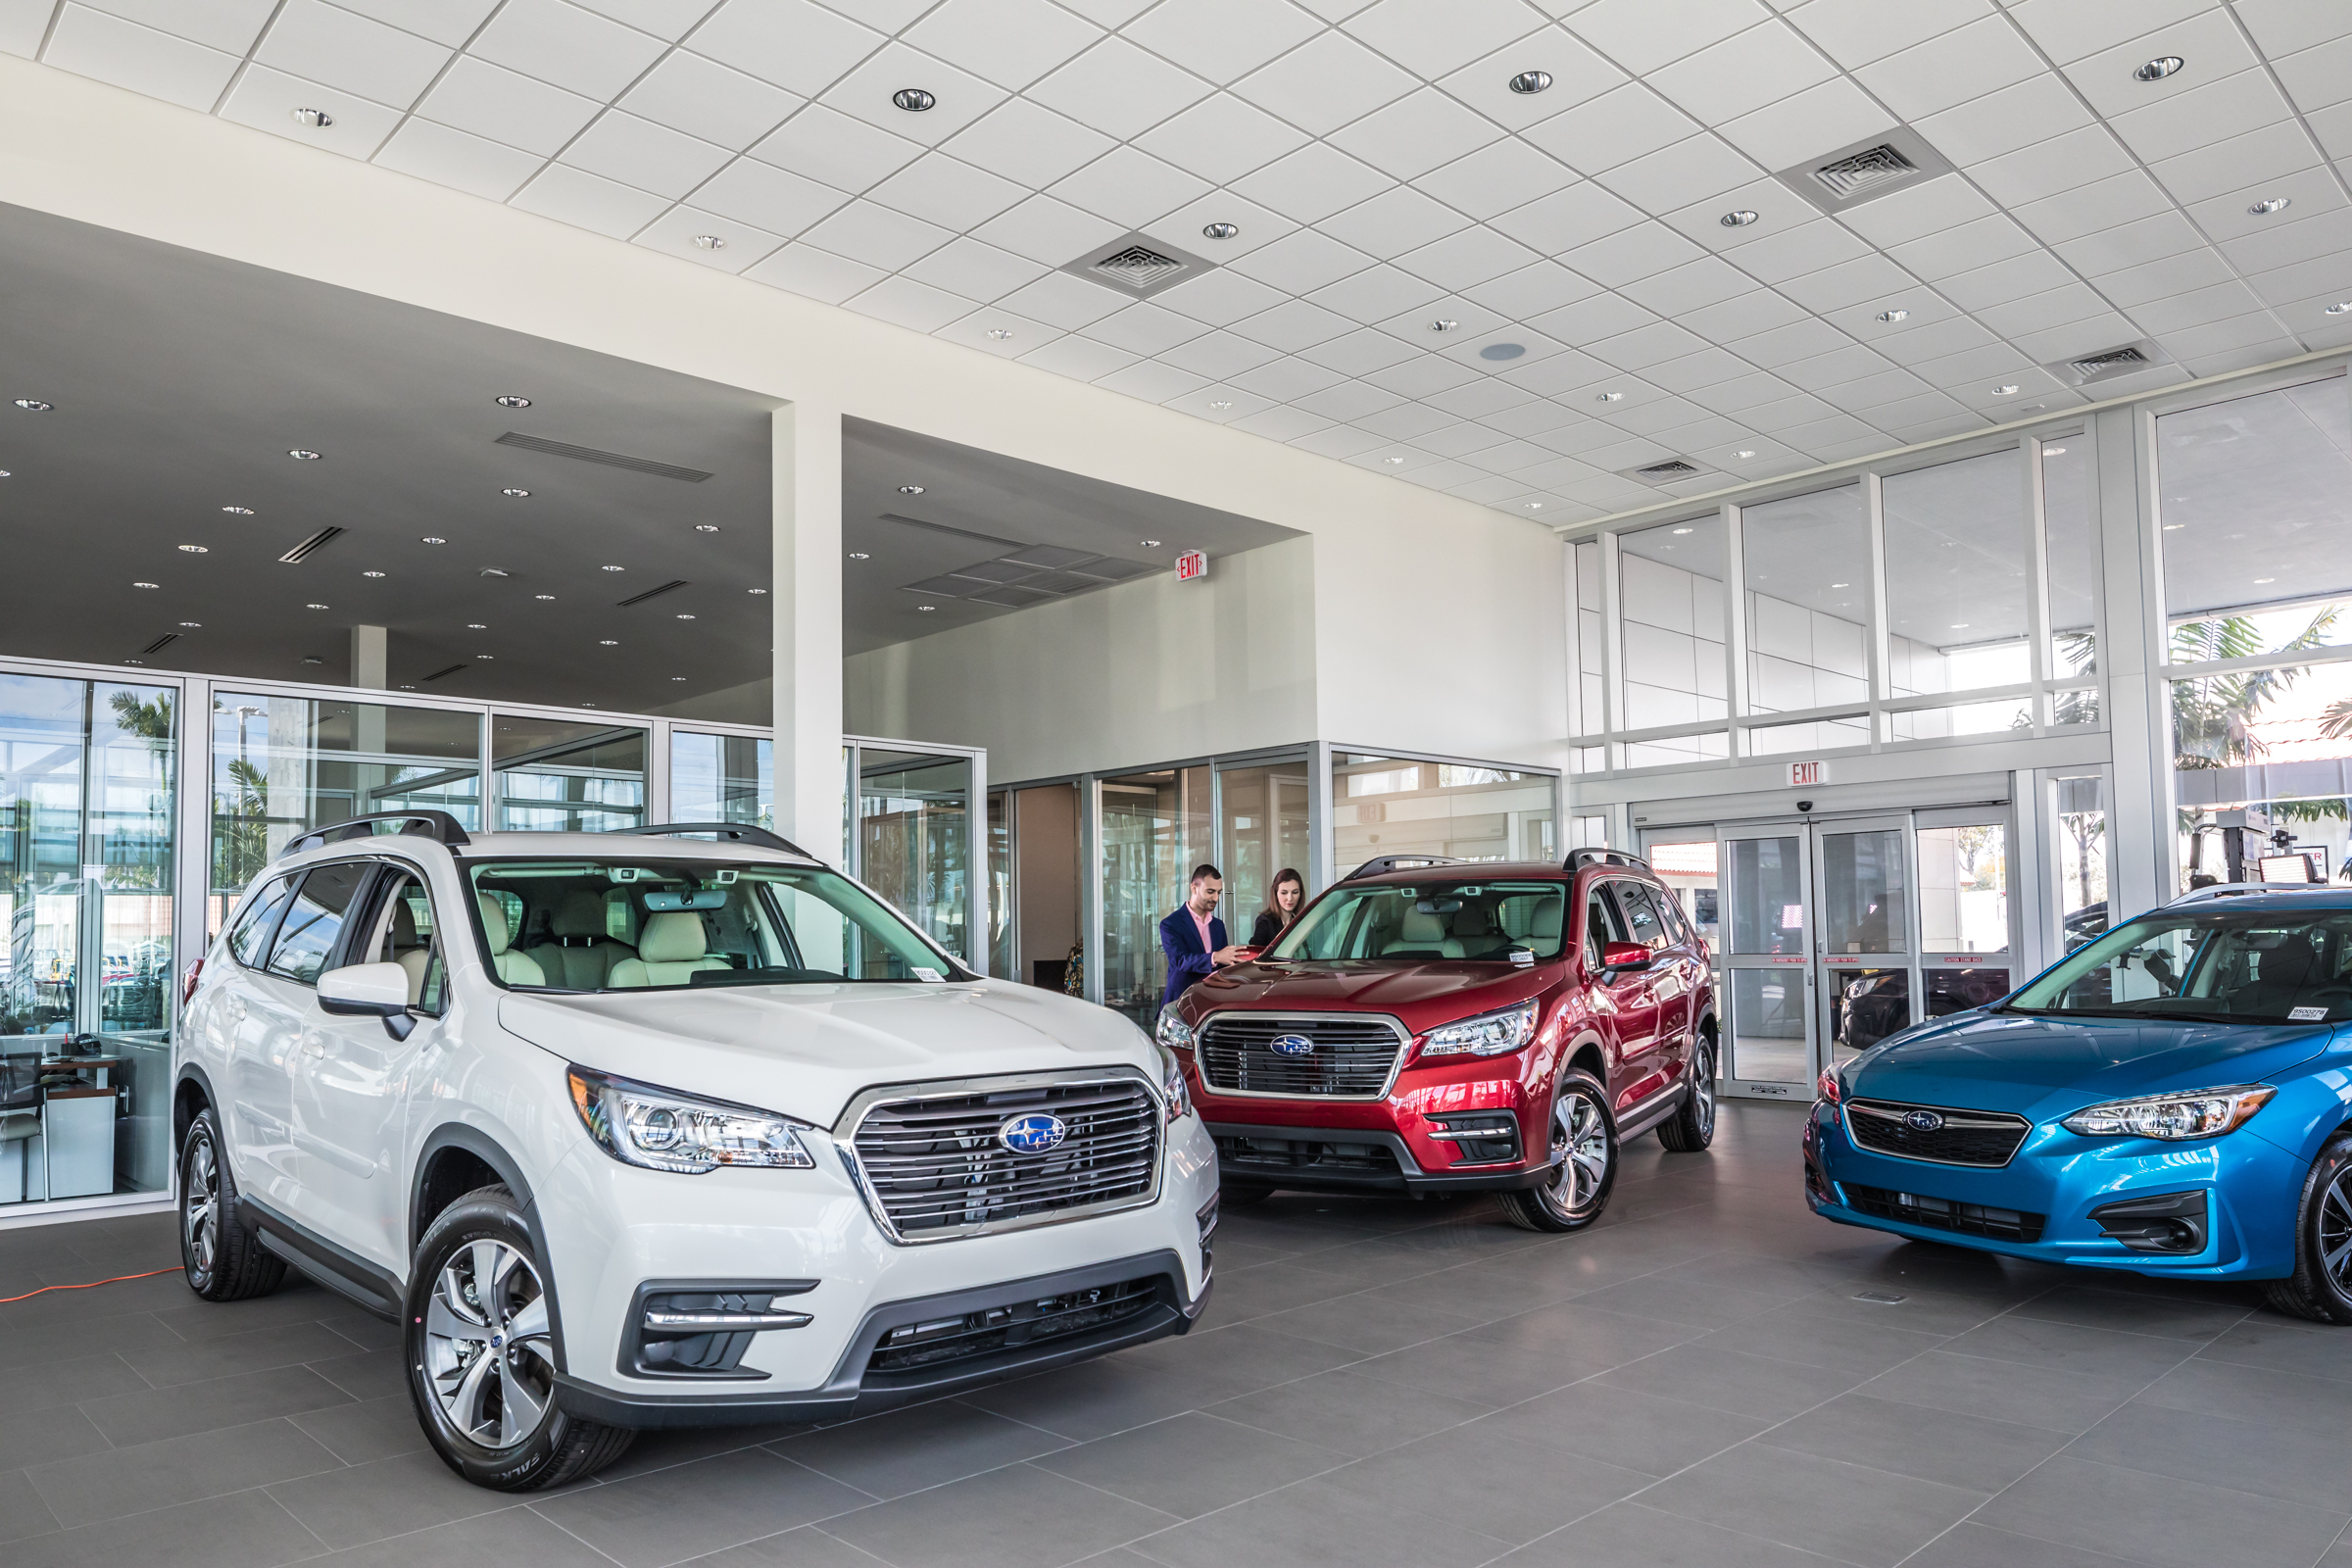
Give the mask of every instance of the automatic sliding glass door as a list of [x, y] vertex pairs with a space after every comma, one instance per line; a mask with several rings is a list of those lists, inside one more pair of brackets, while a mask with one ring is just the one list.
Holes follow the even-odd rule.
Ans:
[[1810, 998], [1815, 983], [1812, 964], [1813, 896], [1808, 832], [1800, 825], [1752, 835], [1727, 836], [1722, 842], [1721, 861], [1728, 872], [1729, 937], [1723, 961], [1729, 983], [1728, 1009], [1730, 1017], [1724, 1074], [1732, 1090], [1772, 1098], [1805, 1098], [1815, 1072], [1816, 1023]]

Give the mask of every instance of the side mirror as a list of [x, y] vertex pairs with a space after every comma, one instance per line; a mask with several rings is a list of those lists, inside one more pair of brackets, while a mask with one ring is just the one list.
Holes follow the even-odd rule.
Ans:
[[378, 1015], [394, 1040], [405, 1040], [415, 1025], [409, 1010], [409, 979], [406, 969], [396, 961], [348, 965], [321, 974], [316, 983], [319, 1008], [329, 1014], [351, 1016]]
[[1650, 950], [1641, 944], [1622, 942], [1605, 943], [1602, 952], [1602, 971], [1635, 970], [1646, 969], [1652, 965], [1652, 956]]

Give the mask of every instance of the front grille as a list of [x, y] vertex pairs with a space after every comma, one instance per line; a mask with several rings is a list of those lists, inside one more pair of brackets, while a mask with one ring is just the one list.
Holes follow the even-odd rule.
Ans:
[[[1120, 1079], [891, 1101], [876, 1104], [860, 1119], [853, 1144], [872, 1199], [895, 1233], [906, 1241], [935, 1240], [1067, 1210], [1093, 1212], [1104, 1205], [1148, 1201], [1155, 1187], [1162, 1118], [1157, 1102], [1140, 1081]], [[1045, 1152], [1015, 1153], [999, 1139], [1000, 1129], [1016, 1117], [1041, 1113], [1058, 1118], [1066, 1127], [1063, 1141]]]
[[[1377, 1098], [1385, 1091], [1404, 1040], [1397, 1029], [1382, 1017], [1295, 1017], [1246, 1012], [1214, 1014], [1201, 1029], [1197, 1052], [1202, 1077], [1212, 1091], [1299, 1098]], [[1292, 1054], [1273, 1050], [1273, 1041], [1290, 1037], [1305, 1040], [1311, 1049]]]
[[1335, 1143], [1243, 1136], [1215, 1135], [1214, 1141], [1223, 1170], [1260, 1176], [1330, 1174], [1351, 1177], [1400, 1178], [1402, 1171], [1393, 1150], [1384, 1144]]
[[1148, 1311], [1160, 1298], [1163, 1276], [1151, 1276], [904, 1326], [888, 1331], [866, 1359], [868, 1374], [911, 1371], [978, 1357], [1098, 1330]]
[[[1940, 1163], [1994, 1168], [2007, 1164], [2032, 1128], [2026, 1119], [2011, 1114], [1870, 1101], [1852, 1101], [1845, 1106], [1847, 1130], [1857, 1146], [1879, 1153]], [[1921, 1112], [1938, 1119], [1939, 1125], [1925, 1129], [1907, 1124], [1904, 1118]]]
[[1840, 1184], [1848, 1206], [1866, 1214], [1923, 1227], [2027, 1244], [2040, 1241], [2046, 1218], [2043, 1214], [1962, 1202], [1854, 1184]]

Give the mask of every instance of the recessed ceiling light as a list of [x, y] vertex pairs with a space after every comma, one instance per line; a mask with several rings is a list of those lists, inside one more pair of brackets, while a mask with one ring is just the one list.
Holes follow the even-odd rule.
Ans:
[[334, 117], [327, 111], [316, 108], [298, 107], [290, 110], [290, 117], [296, 124], [309, 128], [330, 128], [334, 123]]
[[420, 541], [428, 545], [443, 545], [447, 543], [447, 539], [437, 536], [423, 536]]
[[51, 412], [54, 406], [50, 403], [42, 400], [30, 398], [20, 398], [15, 400], [15, 405], [22, 410], [29, 412]]
[[151, 582], [137, 581], [130, 585], [135, 589], [151, 590], [158, 589], [160, 585]]
[[904, 484], [898, 487], [899, 494], [913, 496], [925, 493], [925, 487], [919, 484]]
[[202, 623], [190, 620], [183, 620], [178, 624], [185, 628], [197, 629], [201, 628]]
[[1742, 460], [1751, 459], [1757, 455], [1753, 449], [1743, 449], [1734, 452], [1735, 459]]
[[768, 594], [769, 590], [765, 588], [759, 587], [755, 587], [747, 590], [749, 594], [757, 596], [764, 596]]
[[594, 709], [597, 705], [592, 702], [585, 702], [577, 706], [587, 709]]
[[2009, 396], [2017, 394], [2020, 390], [2020, 386], [2016, 384], [2001, 384], [1992, 389], [1995, 396]]
[[2062, 455], [2068, 450], [2062, 446], [2048, 446], [2044, 448], [2045, 456], [2053, 456]]
[[287, 455], [294, 460], [306, 462], [319, 461], [321, 456], [318, 452], [308, 449], [290, 449]]
[[600, 640], [600, 646], [611, 647], [619, 646], [616, 640], [605, 639], [607, 640]]
[[2257, 585], [2266, 585], [2274, 583], [2278, 580], [2274, 577], [2258, 577], [2252, 580]]
[[1231, 400], [1216, 400], [1209, 404], [1210, 409], [1218, 411], [1230, 409], [1233, 405]]
[[526, 396], [512, 394], [499, 396], [495, 401], [499, 406], [511, 409], [522, 409], [532, 406], [532, 399]]
[[1505, 361], [1521, 357], [1526, 351], [1523, 344], [1505, 342], [1488, 344], [1479, 350], [1480, 358], [1491, 361]]
[[544, 602], [553, 602], [556, 596], [545, 594], [539, 594], [534, 596], [536, 600]]
[[2154, 82], [2165, 78], [2180, 72], [2184, 67], [2184, 60], [2179, 56], [2169, 55], [2152, 59], [2137, 67], [2132, 74], [2134, 78], [2143, 82]]
[[1542, 92], [1551, 86], [1553, 78], [1549, 73], [1540, 70], [1532, 70], [1515, 74], [1508, 80], [1508, 87], [1512, 92], [1524, 95], [1530, 95]]
[[477, 574], [484, 577], [504, 578], [510, 576], [509, 572], [501, 568], [493, 567], [485, 567]]
[[517, 499], [528, 498], [532, 492], [526, 488], [514, 487], [507, 487], [502, 492], [506, 497]]
[[2331, 304], [2325, 308], [2325, 314], [2335, 316], [2352, 314], [2352, 299]]
[[477, 630], [488, 629], [485, 623], [467, 623], [467, 629], [472, 629]]
[[680, 612], [674, 617], [681, 620], [692, 620], [697, 618], [696, 614], [689, 612]]
[[1457, 330], [1459, 322], [1451, 318], [1436, 318], [1429, 322], [1429, 331], [1441, 334]]
[[397, 689], [408, 691], [413, 691], [416, 689], [416, 685], [403, 683]]
[[475, 659], [485, 661], [494, 659], [495, 655], [485, 654], [476, 654]]
[[985, 335], [992, 341], [1004, 341], [1012, 339], [1014, 335], [1012, 330], [1004, 328], [990, 328]]
[[1143, 539], [1138, 542], [1144, 547], [1156, 549], [1160, 547], [1161, 541], [1154, 539]]
[[1833, 582], [1830, 586], [1834, 589], [1844, 589], [1851, 585], [1847, 582]]
[[1528, 510], [1542, 510], [1544, 504], [1543, 501], [1532, 501], [1525, 504]]
[[724, 249], [727, 243], [723, 237], [711, 234], [697, 234], [692, 237], [692, 243], [698, 248], [712, 251]]
[[850, 552], [849, 559], [856, 561], [862, 561], [870, 559], [869, 553], [863, 552]]
[[1691, 527], [1686, 526], [1673, 528], [1672, 533], [1677, 536], [1688, 535], [1693, 531]]
[[925, 604], [917, 607], [919, 611], [929, 612], [937, 608], [933, 605]]
[[0, 478], [4, 478], [12, 476], [12, 470], [0, 469]]
[[1216, 240], [1225, 240], [1238, 236], [1240, 231], [1238, 225], [1227, 221], [1216, 221], [1204, 225], [1201, 231], [1204, 237]]
[[1884, 323], [1897, 322], [1907, 318], [1909, 312], [1903, 309], [1895, 309], [1879, 313], [1876, 319]]
[[1720, 224], [1728, 228], [1735, 228], [1752, 225], [1760, 220], [1757, 211], [1741, 209], [1724, 213], [1719, 220]]
[[896, 107], [906, 112], [918, 113], [930, 110], [936, 103], [935, 95], [921, 88], [906, 87], [895, 91], [891, 100]]
[[184, 544], [177, 547], [181, 553], [200, 554], [209, 553], [209, 547], [198, 545], [188, 545]]
[[373, 579], [379, 579], [384, 577], [385, 573], [380, 570], [367, 570], [363, 572], [363, 577]]
[[2255, 216], [2270, 216], [2283, 211], [2291, 205], [2292, 199], [2288, 197], [2274, 197], [2264, 199], [2253, 204], [2248, 208], [2248, 214]]
[[1611, 391], [1596, 394], [1595, 401], [1603, 404], [1612, 403], [1623, 400], [1624, 396], [1622, 392]]
[[1970, 623], [1951, 623], [1949, 629], [1968, 629]]
[[324, 611], [332, 608], [327, 605], [319, 603], [313, 603], [306, 606], [306, 608], [312, 611]]
[[249, 516], [255, 514], [252, 509], [235, 505], [228, 505], [220, 508], [221, 512], [228, 514]]
[[2184, 528], [2185, 524], [2180, 523], [2163, 524], [2164, 531], [2176, 531]]
[[1389, 456], [1383, 460], [1385, 464], [1394, 465], [1401, 465], [1407, 460], [1402, 456]]
[[719, 525], [706, 523], [695, 525], [695, 531], [709, 533], [714, 533], [721, 531]]
[[620, 565], [614, 564], [605, 564], [601, 569], [608, 572], [620, 572], [625, 570], [626, 568]]

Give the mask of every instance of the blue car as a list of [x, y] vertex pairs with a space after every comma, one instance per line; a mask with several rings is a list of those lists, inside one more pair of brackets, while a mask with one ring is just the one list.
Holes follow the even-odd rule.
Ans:
[[2177, 1278], [2267, 1280], [2275, 1306], [2315, 1321], [2352, 1325], [2352, 888], [2294, 892], [2228, 889], [2199, 892], [2103, 934], [1999, 1002], [1913, 1026], [1821, 1074], [1803, 1141], [1807, 1198], [1815, 1212], [1840, 1223], [2043, 1261]]

